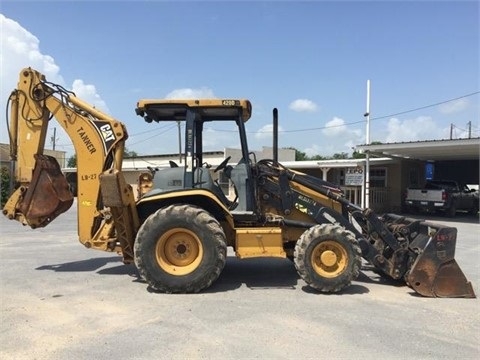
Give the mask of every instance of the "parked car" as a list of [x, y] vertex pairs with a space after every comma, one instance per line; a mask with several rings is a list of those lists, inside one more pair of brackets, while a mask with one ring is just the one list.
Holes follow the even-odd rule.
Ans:
[[479, 193], [477, 189], [472, 189], [465, 185], [456, 181], [446, 180], [431, 180], [426, 183], [425, 188], [408, 188], [406, 193], [405, 204], [408, 212], [413, 212], [426, 211], [430, 212], [443, 211], [447, 216], [454, 217], [457, 211], [466, 211], [475, 216], [479, 210]]

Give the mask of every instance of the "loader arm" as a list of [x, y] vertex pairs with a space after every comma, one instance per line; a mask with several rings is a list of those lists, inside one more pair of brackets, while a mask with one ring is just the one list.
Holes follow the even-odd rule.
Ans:
[[[277, 162], [263, 159], [256, 164], [263, 198], [268, 200], [284, 217], [281, 222], [286, 225], [308, 228], [317, 223], [336, 223], [355, 234], [364, 259], [383, 275], [396, 280], [403, 280], [420, 295], [431, 297], [459, 297], [472, 298], [476, 297], [471, 283], [465, 276], [455, 259], [455, 250], [457, 229], [450, 227], [387, 213], [380, 217], [370, 209], [363, 209], [347, 200], [336, 186], [311, 177], [305, 174], [288, 169]], [[299, 221], [300, 217], [297, 210], [309, 215], [310, 222], [305, 220]], [[278, 216], [266, 220], [275, 223], [280, 221]]]
[[78, 205], [78, 229], [79, 241], [87, 247], [107, 251], [122, 251], [125, 261], [131, 261], [133, 240], [139, 225], [132, 189], [124, 180], [121, 171], [125, 142], [128, 136], [124, 124], [89, 105], [61, 86], [47, 82], [42, 74], [30, 68], [25, 68], [20, 72], [18, 86], [11, 94], [9, 100], [11, 110], [9, 125], [10, 147], [10, 156], [15, 168], [15, 189], [9, 198], [3, 210], [4, 215], [32, 228], [45, 227], [56, 217], [67, 210], [73, 204], [73, 196], [68, 188], [68, 184], [55, 158], [44, 155], [45, 140], [50, 120], [55, 119], [66, 132], [73, 143], [77, 159]]

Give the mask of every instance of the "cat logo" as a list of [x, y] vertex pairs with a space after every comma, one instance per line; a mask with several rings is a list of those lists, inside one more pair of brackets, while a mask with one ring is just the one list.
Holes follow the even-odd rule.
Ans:
[[115, 140], [115, 137], [112, 129], [110, 125], [108, 124], [106, 124], [101, 126], [100, 125], [100, 129], [103, 137], [105, 141], [108, 141]]

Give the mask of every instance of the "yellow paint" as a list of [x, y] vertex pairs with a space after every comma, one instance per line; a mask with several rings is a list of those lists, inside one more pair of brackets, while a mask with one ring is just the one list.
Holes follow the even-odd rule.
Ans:
[[286, 254], [283, 248], [282, 231], [280, 228], [270, 227], [272, 228], [265, 227], [267, 228], [248, 228], [236, 229], [236, 254], [239, 258], [260, 257], [278, 257], [285, 258]]

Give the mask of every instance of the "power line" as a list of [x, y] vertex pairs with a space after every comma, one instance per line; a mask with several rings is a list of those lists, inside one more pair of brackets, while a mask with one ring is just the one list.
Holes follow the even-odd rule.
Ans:
[[[129, 134], [129, 136], [130, 138], [136, 136], [141, 135], [147, 133], [151, 133], [152, 131], [153, 130], [149, 129], [147, 130], [133, 134]], [[154, 131], [160, 130], [165, 128], [168, 127], [169, 124], [166, 125], [157, 127]]]
[[[383, 119], [405, 114], [437, 106], [479, 94], [480, 91], [476, 91], [468, 94], [447, 100], [428, 105], [415, 108], [399, 112], [372, 118], [370, 119], [371, 121]], [[325, 126], [312, 128], [289, 130], [279, 130], [279, 133], [288, 133], [310, 131], [328, 129], [332, 128], [352, 125], [366, 122], [364, 120], [360, 120], [358, 121], [351, 122], [335, 125]], [[216, 131], [234, 132], [230, 130], [218, 130]], [[255, 133], [267, 133], [267, 131], [258, 131]]]
[[404, 111], [392, 114], [373, 118], [370, 120], [377, 120], [395, 116], [402, 115], [408, 113], [413, 112], [424, 109], [441, 105], [447, 103], [455, 101], [475, 95], [479, 94], [480, 92], [480, 91], [477, 91], [472, 93], [468, 94], [455, 98], [428, 105]]
[[459, 130], [463, 132], [467, 132], [467, 130], [459, 127], [454, 124], [453, 125], [454, 128]]
[[158, 136], [169, 131], [175, 127], [177, 127], [177, 125], [176, 123], [172, 125], [164, 130], [164, 131], [156, 133], [155, 134], [151, 136], [134, 143], [129, 143], [128, 146], [132, 146], [143, 142]]
[[[476, 95], [480, 93], [480, 91], [476, 91], [474, 92], [457, 97], [431, 104], [403, 111], [381, 116], [375, 117], [370, 119], [371, 121], [383, 119], [401, 115], [437, 106], [469, 97]], [[344, 123], [342, 124], [300, 129], [288, 130], [278, 130], [279, 133], [289, 133], [311, 131], [327, 129], [358, 124], [366, 122], [363, 119], [362, 120]], [[155, 137], [171, 130], [175, 125], [173, 125], [160, 127], [154, 130], [155, 134], [147, 138], [137, 142], [129, 144], [129, 146], [135, 145]], [[146, 130], [141, 132], [129, 135], [130, 138], [136, 136], [152, 132], [152, 130]], [[237, 130], [229, 130], [215, 129], [215, 131], [222, 132], [237, 132]], [[247, 133], [268, 133], [271, 131], [259, 131], [253, 132], [247, 131]], [[57, 146], [74, 146], [71, 144], [57, 144]], [[157, 133], [158, 130], [162, 130], [165, 129], [165, 131], [159, 132]]]

